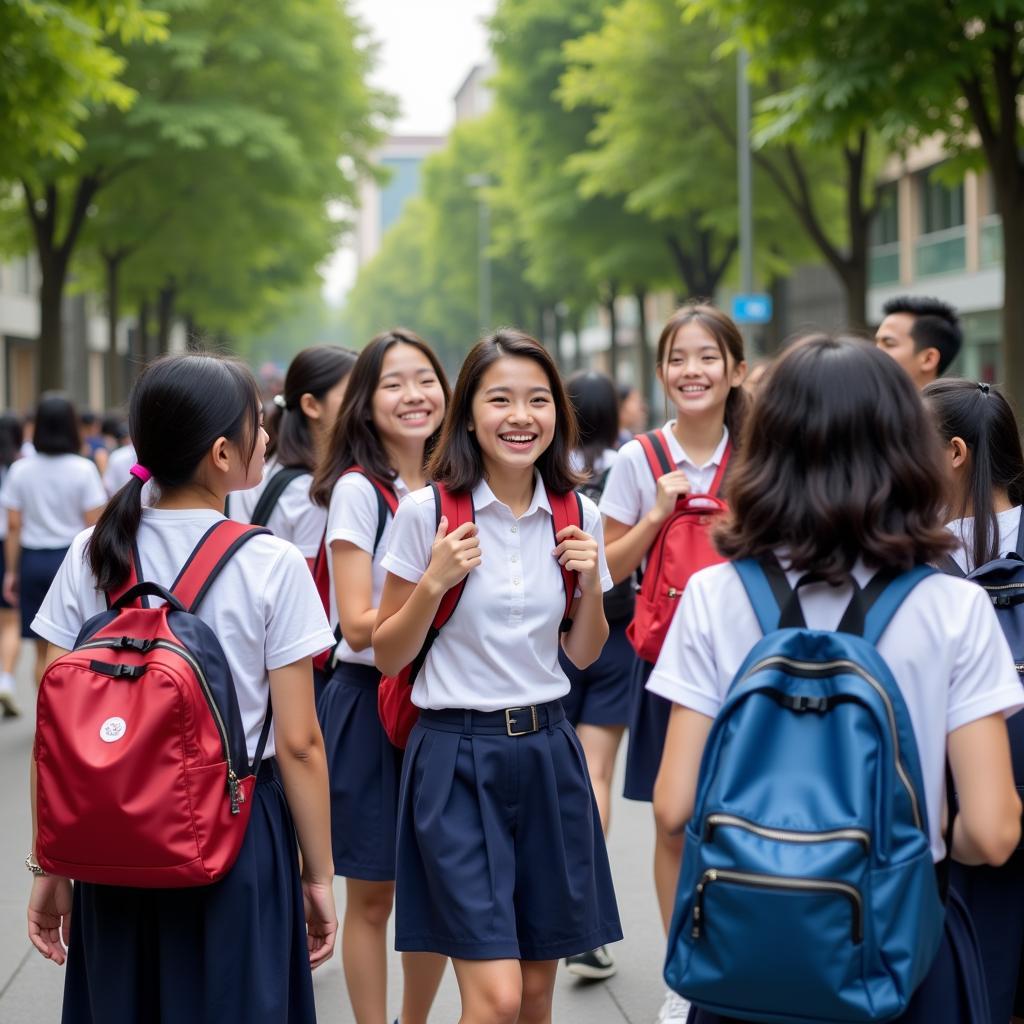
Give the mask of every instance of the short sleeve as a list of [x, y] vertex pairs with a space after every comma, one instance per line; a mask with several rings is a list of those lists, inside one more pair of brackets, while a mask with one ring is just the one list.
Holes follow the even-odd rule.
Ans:
[[263, 599], [265, 630], [265, 665], [270, 672], [334, 646], [335, 641], [307, 563], [295, 546], [282, 543], [282, 550], [267, 578]]
[[281, 497], [276, 511], [284, 514], [288, 523], [288, 539], [296, 546], [306, 559], [314, 559], [317, 555], [324, 532], [327, 517], [323, 507], [313, 502], [309, 494], [312, 481], [312, 474], [304, 474], [289, 483]]
[[68, 650], [72, 648], [84, 623], [94, 615], [104, 610], [106, 606], [105, 598], [95, 589], [95, 580], [87, 562], [87, 546], [93, 530], [89, 528], [78, 535], [70, 547], [31, 625], [32, 631], [51, 644]]
[[600, 513], [628, 526], [634, 526], [641, 518], [641, 496], [639, 471], [650, 474], [639, 441], [630, 441], [619, 451], [618, 456], [611, 466], [599, 504]]
[[983, 589], [974, 585], [965, 584], [965, 614], [959, 617], [960, 627], [947, 704], [947, 731], [951, 732], [966, 724], [999, 712], [1009, 715], [1024, 705], [1024, 692], [1009, 647], [987, 595]]
[[712, 718], [716, 716], [723, 700], [714, 650], [710, 616], [705, 589], [699, 576], [695, 576], [686, 588], [666, 636], [659, 658], [647, 683], [648, 690], [670, 701]]
[[349, 542], [366, 553], [373, 555], [379, 526], [380, 505], [375, 487], [364, 475], [350, 472], [340, 478], [333, 489], [328, 515], [326, 541], [328, 545], [335, 541]]
[[20, 482], [21, 471], [16, 461], [5, 475], [3, 482], [0, 486], [0, 506], [6, 509], [19, 511], [23, 506]]
[[600, 514], [596, 505], [587, 497], [580, 495], [583, 507], [583, 530], [594, 538], [598, 545], [599, 570], [602, 590], [606, 592], [612, 588], [613, 582], [607, 565], [603, 532], [603, 527]]
[[436, 530], [433, 526], [434, 510], [429, 498], [422, 504], [416, 500], [417, 494], [404, 496], [400, 504], [389, 536], [388, 549], [381, 563], [385, 570], [411, 583], [418, 583], [429, 565], [433, 540]]
[[82, 478], [80, 488], [80, 511], [84, 513], [102, 507], [107, 503], [108, 497], [98, 470], [94, 463], [83, 458], [83, 465], [81, 469]]

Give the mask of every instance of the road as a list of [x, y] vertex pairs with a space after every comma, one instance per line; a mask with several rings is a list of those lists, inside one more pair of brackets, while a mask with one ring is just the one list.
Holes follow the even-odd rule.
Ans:
[[[653, 1024], [664, 993], [660, 975], [664, 944], [657, 914], [650, 868], [653, 843], [653, 827], [649, 806], [618, 799], [613, 810], [613, 826], [609, 846], [625, 940], [613, 948], [619, 967], [617, 976], [605, 983], [582, 983], [561, 972], [556, 986], [554, 1020], [560, 1024]], [[26, 648], [18, 674], [20, 703], [29, 712], [19, 719], [0, 722], [0, 866], [0, 1023], [5, 1024], [48, 1024], [61, 1020], [63, 972], [31, 950], [25, 934], [25, 908], [30, 878], [22, 863], [29, 846], [28, 771], [32, 739], [32, 687]], [[330, 964], [319, 969], [314, 976], [319, 1021], [325, 1024], [349, 1024], [352, 1020], [338, 954]], [[456, 1022], [459, 1016], [459, 999], [453, 973], [448, 970], [431, 1019], [437, 1022]], [[389, 1009], [394, 1016], [400, 1006], [400, 975], [398, 954], [392, 954]], [[344, 899], [344, 884], [338, 881], [336, 889], [340, 917]]]

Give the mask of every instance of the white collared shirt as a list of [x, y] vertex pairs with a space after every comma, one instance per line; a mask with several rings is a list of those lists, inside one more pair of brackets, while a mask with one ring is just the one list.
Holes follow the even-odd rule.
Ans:
[[[372, 607], [378, 608], [387, 572], [383, 565], [393, 524], [390, 512], [386, 516], [380, 542], [374, 551], [374, 543], [378, 530], [380, 506], [375, 486], [361, 472], [342, 475], [334, 487], [328, 512], [326, 542], [329, 550], [333, 541], [347, 541], [372, 556]], [[357, 652], [342, 638], [336, 649], [336, 660], [356, 664], [373, 665], [374, 660], [371, 646]], [[330, 597], [330, 614], [332, 627], [338, 623], [333, 558], [329, 556], [328, 563], [331, 578]], [[400, 499], [409, 493], [409, 488], [399, 476], [391, 484]]]
[[[518, 519], [482, 480], [472, 494], [481, 547], [482, 563], [470, 573], [459, 604], [451, 620], [443, 627], [413, 685], [412, 700], [420, 708], [462, 708], [490, 711], [556, 700], [567, 694], [570, 685], [558, 662], [560, 624], [566, 608], [561, 571], [552, 553], [555, 547], [551, 508], [538, 473], [531, 505]], [[418, 582], [429, 564], [436, 527], [436, 511], [431, 488], [414, 491], [400, 503], [383, 567], [408, 582]], [[612, 587], [604, 555], [603, 534], [596, 505], [583, 496], [583, 529], [599, 543], [602, 590]]]
[[[974, 540], [974, 517], [967, 517], [947, 523], [946, 527], [959, 541], [958, 547], [950, 554], [965, 573], [977, 568], [970, 563]], [[999, 533], [997, 551], [1000, 557], [1016, 550], [1018, 530], [1021, 522], [1022, 506], [1016, 506], [996, 514], [996, 524]]]

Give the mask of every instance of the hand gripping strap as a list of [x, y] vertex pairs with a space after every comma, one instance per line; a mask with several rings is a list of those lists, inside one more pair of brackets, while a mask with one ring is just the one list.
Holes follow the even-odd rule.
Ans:
[[256, 535], [271, 533], [267, 529], [222, 519], [214, 524], [201, 539], [189, 557], [171, 588], [171, 592], [189, 612], [194, 613], [219, 573], [238, 549]]
[[[559, 542], [558, 534], [568, 526], [576, 526], [582, 529], [583, 516], [582, 502], [578, 493], [574, 491], [563, 494], [557, 494], [547, 489], [547, 497], [552, 510], [552, 525], [556, 546]], [[578, 573], [560, 566], [565, 596], [565, 613], [559, 628], [559, 633], [567, 633], [572, 627], [571, 613], [578, 581]]]

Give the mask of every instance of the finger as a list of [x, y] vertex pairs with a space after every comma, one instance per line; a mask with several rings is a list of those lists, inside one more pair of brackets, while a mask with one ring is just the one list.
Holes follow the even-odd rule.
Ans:
[[442, 516], [439, 522], [434, 538], [435, 542], [442, 540], [446, 536], [448, 524], [447, 516]]
[[556, 541], [561, 541], [578, 536], [585, 536], [581, 528], [575, 525], [570, 525], [565, 527], [556, 534]]
[[333, 943], [329, 935], [315, 935], [310, 934], [309, 939], [310, 948], [309, 951], [309, 957], [311, 968], [315, 969], [329, 960], [333, 952]]
[[468, 522], [462, 524], [449, 535], [452, 539], [461, 540], [475, 536], [477, 532], [477, 526], [475, 522]]
[[587, 559], [581, 559], [577, 560], [571, 560], [566, 563], [565, 568], [573, 572], [581, 573], [581, 574], [594, 572], [596, 569], [596, 565], [595, 561]]
[[71, 911], [69, 910], [62, 916], [61, 927], [61, 937], [64, 947], [69, 946], [71, 927]]

